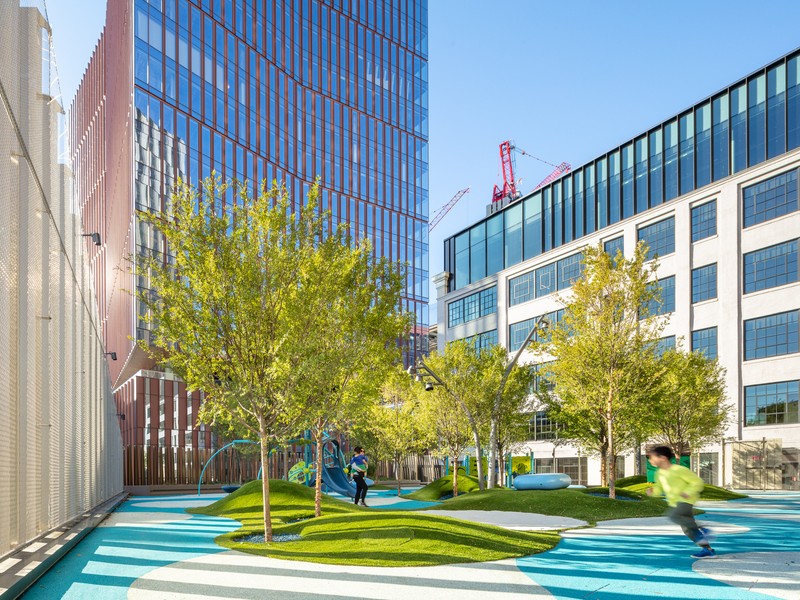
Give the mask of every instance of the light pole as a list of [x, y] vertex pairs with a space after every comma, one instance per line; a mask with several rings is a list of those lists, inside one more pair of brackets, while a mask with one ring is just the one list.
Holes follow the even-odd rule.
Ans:
[[[447, 393], [453, 398], [463, 411], [469, 422], [472, 429], [477, 458], [477, 472], [479, 487], [481, 491], [485, 488], [483, 476], [483, 469], [481, 457], [481, 447], [477, 424], [475, 416], [461, 397], [451, 389], [437, 373], [426, 364], [422, 358], [419, 358], [416, 364], [409, 367], [407, 373], [418, 382], [424, 383], [425, 391], [433, 391], [435, 385], [442, 386]], [[434, 381], [426, 381], [426, 377], [431, 379]]]

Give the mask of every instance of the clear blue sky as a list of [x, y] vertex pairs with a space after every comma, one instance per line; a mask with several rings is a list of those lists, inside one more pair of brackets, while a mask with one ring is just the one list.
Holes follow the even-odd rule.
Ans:
[[[429, 0], [430, 216], [461, 188], [473, 188], [434, 230], [430, 238], [430, 274], [442, 271], [442, 240], [484, 216], [494, 183], [500, 181], [498, 145], [511, 138], [520, 148], [551, 163], [567, 162], [577, 167], [800, 45], [800, 3], [795, 0], [718, 0], [633, 1], [629, 0], [546, 2], [530, 0]], [[78, 11], [75, 0], [47, 0], [65, 101], [68, 106], [104, 23], [105, 1], [82, 0]], [[553, 168], [517, 154], [516, 165], [523, 193], [533, 188]], [[431, 302], [435, 301], [435, 291], [431, 286]]]

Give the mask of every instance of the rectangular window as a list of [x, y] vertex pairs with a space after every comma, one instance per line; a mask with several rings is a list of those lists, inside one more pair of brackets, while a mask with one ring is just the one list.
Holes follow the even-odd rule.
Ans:
[[703, 353], [707, 358], [712, 360], [717, 358], [717, 326], [703, 329], [692, 331], [691, 351]]
[[479, 280], [486, 276], [486, 230], [483, 222], [470, 229], [470, 281], [474, 282]]
[[692, 304], [706, 300], [717, 298], [717, 264], [712, 264], [697, 268], [692, 270]]
[[666, 352], [670, 350], [674, 350], [676, 346], [676, 337], [674, 335], [661, 338], [656, 342], [655, 352], [657, 356], [662, 356]]
[[557, 261], [557, 276], [558, 280], [557, 285], [559, 291], [570, 288], [574, 280], [579, 279], [583, 271], [582, 254], [578, 253]]
[[729, 99], [726, 93], [712, 101], [712, 120], [713, 124], [712, 128], [713, 144], [713, 180], [716, 181], [729, 175]]
[[740, 86], [732, 90], [730, 96], [730, 126], [731, 130], [730, 147], [731, 149], [730, 154], [732, 162], [732, 173], [738, 172], [747, 167], [747, 101], [746, 84]]
[[496, 292], [496, 286], [491, 287], [477, 292], [448, 304], [448, 327], [453, 327], [495, 313], [497, 309]]
[[469, 270], [470, 257], [469, 232], [465, 232], [455, 237], [455, 277], [454, 288], [458, 289], [469, 284], [470, 268]]
[[711, 182], [711, 107], [709, 103], [697, 108], [695, 112], [695, 138], [696, 188], [704, 186]]
[[798, 311], [795, 310], [744, 321], [744, 332], [745, 360], [750, 360], [789, 354], [798, 352]]
[[785, 116], [786, 106], [786, 66], [782, 64], [773, 68], [767, 72], [767, 159], [772, 158], [786, 152], [786, 120]]
[[[514, 352], [518, 350], [540, 317], [536, 317], [515, 323], [509, 325], [508, 348], [509, 352]], [[545, 327], [555, 326], [563, 317], [565, 311], [562, 309], [544, 315], [546, 321]], [[534, 340], [540, 339], [538, 333], [533, 336]]]
[[541, 254], [542, 250], [543, 227], [542, 220], [542, 193], [535, 193], [533, 197], [524, 201], [524, 234], [523, 238], [524, 248], [524, 259], [528, 259]]
[[798, 210], [798, 170], [792, 170], [761, 182], [755, 185], [744, 188], [743, 195], [744, 227], [748, 227], [766, 221], [794, 212]]
[[[550, 440], [557, 439], [557, 424], [551, 420], [545, 411], [538, 411], [530, 417], [528, 439], [531, 440]], [[541, 464], [536, 470], [539, 473], [547, 472]]]
[[498, 343], [498, 334], [496, 329], [481, 333], [465, 338], [464, 339], [468, 342], [474, 344], [475, 348], [479, 353], [484, 350], [485, 350]]
[[798, 281], [798, 239], [792, 241], [772, 246], [745, 254], [743, 258], [744, 268], [744, 294], [775, 287]]
[[649, 163], [649, 184], [650, 206], [655, 206], [661, 203], [663, 199], [663, 194], [662, 192], [663, 184], [662, 161], [663, 143], [662, 131], [659, 129], [650, 134], [649, 150], [650, 154]]
[[556, 264], [552, 263], [536, 269], [536, 297], [538, 298], [553, 293], [557, 291]]
[[668, 201], [674, 198], [678, 195], [678, 123], [673, 121], [664, 125], [664, 179], [665, 191], [664, 200]]
[[752, 166], [764, 162], [766, 155], [766, 78], [763, 74], [752, 79], [748, 83], [748, 165]]
[[660, 315], [671, 313], [675, 311], [675, 276], [670, 276], [648, 284], [649, 288], [659, 287], [661, 291], [661, 297], [660, 302], [656, 300], [652, 300], [647, 306], [647, 316]]
[[504, 211], [505, 223], [505, 250], [504, 255], [506, 268], [514, 265], [522, 260], [522, 204], [517, 204]]
[[619, 251], [624, 257], [624, 236], [620, 236], [604, 242], [604, 250], [613, 260]]
[[717, 231], [716, 224], [716, 199], [698, 206], [692, 207], [691, 212], [692, 242], [696, 242], [703, 239], [716, 235]]
[[636, 182], [635, 186], [636, 190], [636, 210], [637, 214], [645, 211], [648, 207], [648, 137], [645, 136], [635, 141], [635, 176]]
[[509, 306], [514, 306], [534, 299], [534, 291], [535, 273], [532, 271], [509, 280]]
[[510, 352], [514, 352], [519, 349], [538, 319], [537, 317], [520, 322], [511, 324], [509, 326], [508, 348]]
[[787, 146], [789, 150], [796, 148], [800, 145], [800, 56], [796, 56], [787, 62]]
[[503, 214], [497, 214], [486, 221], [486, 232], [487, 238], [486, 251], [487, 274], [493, 274], [503, 270]]
[[745, 386], [744, 390], [745, 400], [745, 426], [752, 426], [778, 424], [796, 424], [800, 421], [798, 417], [798, 405], [800, 386], [800, 381], [787, 381], [749, 386]]
[[695, 147], [694, 132], [694, 115], [690, 113], [681, 117], [679, 121], [679, 135], [680, 159], [679, 163], [680, 173], [680, 195], [685, 194], [695, 189], [694, 166]]
[[664, 256], [675, 252], [674, 217], [670, 218], [639, 228], [638, 233], [638, 240], [646, 242], [648, 249], [647, 259], [649, 260], [659, 256]]

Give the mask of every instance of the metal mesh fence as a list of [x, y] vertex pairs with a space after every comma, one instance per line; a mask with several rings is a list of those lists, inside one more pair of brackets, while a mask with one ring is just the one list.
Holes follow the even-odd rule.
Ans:
[[3, 428], [0, 441], [0, 556], [56, 527], [74, 519], [122, 490], [122, 446], [100, 332], [97, 307], [85, 251], [89, 238], [81, 237], [80, 214], [72, 195], [72, 176], [64, 160], [65, 123], [44, 2], [0, 1], [0, 57], [0, 275], [0, 422]]

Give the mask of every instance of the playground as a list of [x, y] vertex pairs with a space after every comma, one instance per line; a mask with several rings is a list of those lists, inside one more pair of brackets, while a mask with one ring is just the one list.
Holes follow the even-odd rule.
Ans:
[[[349, 552], [349, 560], [339, 564], [262, 556], [225, 548], [214, 539], [238, 531], [240, 523], [229, 518], [185, 512], [225, 500], [223, 495], [151, 497], [131, 497], [29, 590], [24, 598], [124, 599], [275, 598], [301, 599], [352, 596], [357, 587], [359, 597], [394, 599], [422, 593], [431, 598], [616, 598], [625, 597], [702, 598], [756, 600], [768, 598], [796, 599], [800, 583], [800, 542], [794, 532], [800, 519], [800, 493], [757, 493], [743, 499], [700, 502], [701, 520], [714, 529], [719, 559], [694, 562], [689, 556], [690, 547], [678, 529], [661, 516], [598, 521], [592, 528], [581, 527], [563, 517], [528, 512], [451, 510], [450, 501], [418, 507], [388, 491], [372, 492], [370, 509], [355, 508], [339, 496], [325, 497], [332, 507], [340, 505], [342, 510], [333, 514], [348, 521], [352, 530], [358, 524], [347, 515], [359, 514], [377, 521], [397, 514], [416, 521], [425, 515], [457, 522], [467, 529], [483, 523], [490, 528], [504, 528], [508, 536], [518, 532], [554, 538], [550, 550], [502, 560], [421, 566], [380, 567], [363, 564], [361, 550]], [[375, 552], [392, 552], [410, 543], [391, 527], [392, 539], [365, 538]], [[282, 519], [293, 511], [309, 511], [287, 496]], [[582, 493], [573, 489], [556, 491], [504, 492], [509, 496], [520, 494]], [[483, 534], [475, 530], [462, 536], [478, 545]], [[295, 542], [271, 544], [290, 552]], [[465, 494], [465, 500], [480, 493]]]

